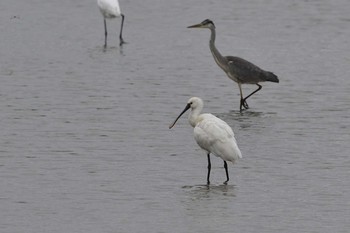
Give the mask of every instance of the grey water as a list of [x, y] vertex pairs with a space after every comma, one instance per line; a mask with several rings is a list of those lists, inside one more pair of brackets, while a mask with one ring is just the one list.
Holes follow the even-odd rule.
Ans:
[[[348, 233], [350, 228], [350, 94], [350, 39], [350, 2], [346, 0], [282, 1], [230, 1], [220, 0], [162, 1], [120, 0], [121, 8], [126, 17], [123, 36], [127, 44], [119, 47], [120, 18], [106, 22], [109, 29], [108, 46], [104, 48], [103, 20], [95, 1], [1, 0], [0, 5], [0, 127], [0, 233], [81, 232], [148, 232], [287, 232]], [[190, 96], [199, 96], [205, 101], [204, 111], [212, 113], [226, 121], [234, 130], [243, 158], [229, 166], [231, 181], [224, 186], [225, 174], [222, 160], [212, 157], [211, 185], [206, 185], [206, 156], [195, 143], [192, 129], [184, 116], [171, 131], [168, 126], [184, 108], [187, 100]], [[205, 29], [186, 29], [190, 25], [198, 23], [207, 18], [213, 19], [217, 30], [217, 46], [222, 54], [242, 57], [279, 76], [280, 83], [263, 83], [263, 89], [248, 100], [249, 110], [239, 113], [239, 89], [214, 62], [208, 46], [210, 32]], [[243, 91], [245, 95], [254, 90], [256, 86], [244, 85]]]

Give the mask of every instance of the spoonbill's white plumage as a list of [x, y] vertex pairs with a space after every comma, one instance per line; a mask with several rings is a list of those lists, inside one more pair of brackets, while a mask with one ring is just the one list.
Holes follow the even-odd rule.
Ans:
[[120, 32], [119, 39], [120, 37], [120, 44], [121, 46], [124, 42], [125, 43], [122, 37], [122, 33], [124, 21], [125, 16], [121, 12], [118, 0], [97, 0], [97, 3], [100, 10], [104, 18], [105, 38], [105, 48], [107, 45], [107, 30], [106, 19], [111, 19], [119, 17], [122, 17]]
[[186, 107], [169, 127], [170, 130], [175, 124], [180, 117], [189, 109], [191, 109], [191, 113], [189, 115], [189, 122], [192, 127], [194, 127], [194, 137], [197, 143], [202, 149], [206, 151], [208, 160], [208, 168], [207, 181], [208, 185], [210, 182], [209, 180], [211, 168], [210, 155], [211, 153], [224, 160], [224, 166], [226, 173], [227, 180], [224, 182], [225, 184], [229, 181], [229, 177], [227, 165], [226, 161], [229, 161], [233, 163], [239, 158], [243, 158], [241, 152], [237, 145], [233, 130], [231, 128], [226, 122], [209, 113], [201, 114], [203, 107], [203, 101], [197, 97], [193, 97], [188, 100]]

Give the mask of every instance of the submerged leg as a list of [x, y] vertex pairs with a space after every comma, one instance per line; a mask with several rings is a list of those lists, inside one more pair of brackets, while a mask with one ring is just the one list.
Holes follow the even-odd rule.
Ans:
[[240, 102], [240, 109], [241, 111], [243, 106], [245, 109], [249, 109], [249, 107], [245, 99], [241, 99]]
[[209, 179], [210, 175], [211, 168], [210, 153], [207, 154], [208, 162], [208, 167], [207, 182], [208, 186], [210, 183]]
[[244, 98], [244, 101], [246, 101], [246, 99], [247, 99], [254, 94], [259, 91], [262, 87], [261, 85], [257, 84], [256, 84], [258, 87], [258, 89], [257, 89], [251, 93], [251, 94]]
[[246, 109], [250, 108], [249, 107], [246, 101], [247, 100], [243, 98], [243, 94], [241, 85], [239, 82], [238, 84], [240, 92], [241, 99], [240, 100], [240, 111], [242, 111], [242, 107], [244, 107]]
[[226, 184], [227, 184], [228, 180], [229, 182], [229, 177], [227, 163], [228, 162], [224, 161], [224, 166], [226, 173], [227, 180], [223, 183]]
[[107, 45], [107, 31], [106, 20], [104, 17], [104, 22], [105, 36], [105, 42], [104, 47], [108, 46]]
[[122, 19], [121, 23], [120, 36], [119, 34], [120, 41], [120, 45], [124, 44], [125, 43], [122, 37], [122, 33], [124, 21], [125, 16], [122, 14], [121, 15]]

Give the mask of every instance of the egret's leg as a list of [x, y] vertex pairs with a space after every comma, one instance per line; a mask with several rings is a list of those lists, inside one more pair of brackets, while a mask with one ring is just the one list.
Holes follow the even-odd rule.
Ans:
[[122, 19], [121, 23], [120, 36], [119, 34], [120, 41], [120, 45], [124, 44], [125, 43], [122, 37], [122, 33], [124, 21], [125, 16], [122, 14], [121, 15]]
[[207, 182], [208, 186], [210, 183], [209, 179], [210, 175], [211, 168], [210, 153], [207, 154], [208, 162], [208, 167]]
[[227, 180], [223, 183], [226, 184], [227, 184], [228, 180], [229, 182], [229, 177], [227, 163], [228, 162], [224, 161], [224, 166], [226, 173]]
[[247, 99], [254, 94], [259, 91], [262, 87], [261, 85], [257, 84], [256, 84], [258, 87], [258, 89], [257, 89], [251, 93], [251, 94], [244, 98], [244, 101], [246, 101], [246, 99]]
[[240, 100], [240, 111], [242, 110], [242, 106], [243, 107], [246, 109], [250, 108], [249, 107], [246, 101], [243, 97], [243, 95], [242, 88], [240, 83], [238, 83], [239, 88], [240, 92], [241, 99]]
[[105, 36], [105, 43], [104, 47], [108, 46], [107, 45], [107, 29], [106, 20], [104, 17], [104, 22]]

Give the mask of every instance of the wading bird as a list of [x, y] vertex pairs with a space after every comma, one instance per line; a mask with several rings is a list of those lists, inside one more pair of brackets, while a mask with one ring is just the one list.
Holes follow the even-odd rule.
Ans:
[[189, 122], [192, 127], [194, 127], [194, 137], [197, 143], [202, 149], [206, 151], [208, 162], [207, 184], [211, 183], [209, 179], [210, 175], [211, 167], [210, 155], [211, 153], [224, 160], [224, 166], [226, 173], [227, 180], [223, 183], [225, 184], [229, 181], [229, 177], [227, 165], [226, 161], [229, 161], [233, 163], [239, 158], [242, 158], [241, 152], [238, 147], [233, 131], [229, 125], [224, 121], [211, 114], [205, 113], [206, 114], [201, 114], [203, 107], [203, 101], [197, 97], [193, 97], [188, 100], [186, 107], [169, 127], [170, 130], [175, 124], [180, 117], [189, 109], [191, 109], [191, 113], [189, 115]]
[[125, 16], [122, 14], [120, 8], [118, 0], [97, 0], [97, 3], [100, 10], [104, 18], [105, 38], [105, 48], [107, 45], [107, 30], [106, 19], [111, 19], [122, 16], [121, 24], [120, 33], [119, 37], [120, 39], [120, 44], [121, 46], [124, 42], [125, 43], [122, 37], [122, 33], [124, 21]]
[[[241, 58], [232, 56], [222, 56], [218, 50], [215, 46], [215, 39], [216, 35], [215, 26], [211, 20], [207, 19], [202, 22], [188, 27], [189, 28], [208, 28], [211, 32], [211, 36], [209, 44], [210, 49], [215, 61], [222, 70], [226, 73], [229, 78], [237, 83], [239, 87], [241, 99], [240, 102], [240, 109], [241, 111], [243, 106], [247, 110], [249, 107], [246, 101], [248, 98], [260, 90], [262, 87], [259, 82], [269, 81], [274, 82], [280, 82], [277, 76], [271, 72], [263, 70], [257, 66]], [[243, 98], [242, 86], [241, 88], [242, 83], [243, 84], [255, 84], [259, 87], [245, 98]]]

